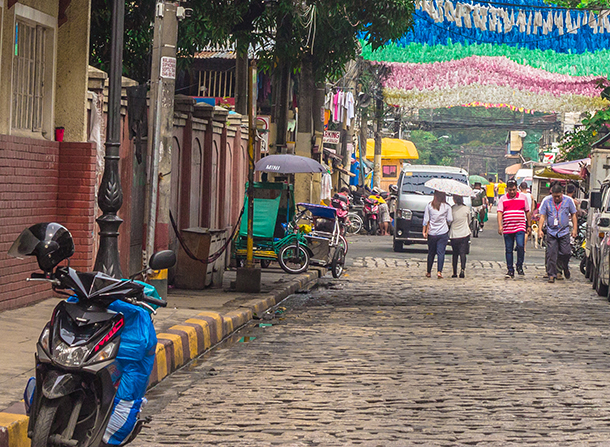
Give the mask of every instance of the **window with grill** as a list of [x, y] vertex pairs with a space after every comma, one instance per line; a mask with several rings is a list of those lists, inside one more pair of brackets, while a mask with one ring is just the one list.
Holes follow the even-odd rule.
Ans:
[[382, 176], [385, 177], [397, 177], [397, 166], [388, 165], [384, 165], [382, 168]]
[[16, 24], [15, 33], [12, 90], [13, 95], [12, 112], [12, 128], [37, 132], [42, 130], [43, 122], [44, 87], [45, 69], [45, 52], [46, 30], [43, 26], [33, 25], [18, 20]]
[[235, 74], [233, 70], [227, 71], [199, 71], [199, 93], [201, 96], [212, 97], [219, 97], [223, 98], [228, 97], [234, 97]]

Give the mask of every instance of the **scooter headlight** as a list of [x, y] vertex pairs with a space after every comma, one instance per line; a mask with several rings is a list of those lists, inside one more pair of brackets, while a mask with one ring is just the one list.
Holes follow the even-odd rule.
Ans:
[[82, 365], [83, 361], [89, 350], [86, 346], [71, 347], [60, 339], [59, 338], [54, 341], [52, 356], [53, 361], [63, 366], [70, 367], [78, 367]]
[[50, 353], [49, 345], [50, 333], [50, 329], [48, 325], [43, 329], [43, 331], [40, 336], [39, 341], [40, 346], [41, 346], [46, 354]]
[[115, 341], [110, 343], [109, 343], [102, 349], [98, 352], [87, 362], [88, 364], [92, 363], [96, 363], [101, 362], [113, 358], [113, 357], [118, 349], [119, 342]]

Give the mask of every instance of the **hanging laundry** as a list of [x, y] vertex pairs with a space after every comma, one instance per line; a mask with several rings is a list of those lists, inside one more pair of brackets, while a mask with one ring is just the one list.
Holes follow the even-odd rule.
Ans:
[[321, 190], [320, 201], [330, 201], [332, 194], [332, 176], [328, 173], [323, 173], [321, 179]]
[[341, 107], [340, 104], [339, 99], [339, 92], [334, 93], [333, 102], [333, 106], [332, 110], [333, 122], [340, 122], [338, 118], [339, 116], [339, 111]]
[[346, 125], [351, 128], [351, 122], [354, 117], [355, 117], [355, 113], [354, 109], [355, 103], [353, 95], [349, 90], [345, 95], [346, 120]]

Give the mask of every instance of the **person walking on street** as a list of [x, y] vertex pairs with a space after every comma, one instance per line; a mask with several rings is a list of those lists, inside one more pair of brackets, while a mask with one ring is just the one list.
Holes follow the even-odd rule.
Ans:
[[495, 201], [496, 186], [493, 181], [493, 178], [489, 177], [489, 184], [485, 186], [486, 190], [487, 198], [487, 200], [489, 204], [489, 210], [494, 205]]
[[505, 194], [507, 185], [503, 180], [497, 185], [497, 193], [498, 199]]
[[[522, 182], [519, 186], [519, 194], [525, 196], [528, 203], [529, 205], [530, 211], [531, 213], [534, 209], [533, 199], [531, 194], [527, 192], [528, 188], [528, 186], [526, 182]], [[526, 232], [524, 239], [524, 252], [528, 251], [527, 250], [527, 244], [529, 233]]]
[[382, 192], [379, 188], [375, 187], [372, 191], [372, 195], [368, 198], [377, 200], [378, 204], [379, 214], [379, 224], [380, 228], [381, 236], [390, 235], [389, 231], [389, 227], [391, 220], [389, 209], [387, 203], [381, 194]]
[[517, 256], [516, 269], [518, 275], [523, 276], [524, 250], [524, 242], [525, 234], [531, 232], [531, 215], [528, 201], [525, 197], [517, 192], [517, 182], [512, 179], [507, 182], [507, 191], [506, 195], [502, 196], [498, 202], [497, 209], [498, 233], [504, 236], [507, 269], [506, 278], [514, 278], [515, 269], [513, 264], [514, 256], [513, 254], [515, 242], [517, 246]]
[[439, 191], [435, 191], [433, 201], [427, 204], [424, 212], [423, 227], [423, 236], [427, 239], [428, 243], [427, 270], [426, 277], [430, 277], [435, 256], [437, 256], [437, 277], [441, 280], [444, 263], [445, 252], [449, 237], [449, 226], [453, 220], [451, 207], [446, 203], [446, 193]]
[[454, 204], [451, 210], [453, 218], [449, 234], [453, 253], [452, 258], [453, 273], [452, 278], [458, 277], [457, 271], [458, 261], [458, 256], [461, 263], [461, 270], [459, 274], [459, 278], [465, 278], [466, 256], [468, 252], [471, 232], [469, 227], [470, 215], [469, 207], [464, 205], [463, 197], [458, 195], [453, 195]]
[[[479, 222], [480, 226], [479, 232], [483, 231], [485, 221], [487, 220], [486, 217], [488, 203], [486, 195], [486, 191], [484, 191], [480, 182], [475, 182], [473, 187], [473, 191], [471, 197], [471, 203], [473, 211], [476, 217]], [[473, 237], [477, 237], [476, 233]]]
[[572, 199], [563, 195], [563, 188], [559, 183], [551, 187], [552, 199], [548, 199], [543, 202], [540, 208], [540, 220], [539, 237], [543, 237], [542, 227], [546, 224], [547, 265], [548, 283], [554, 283], [557, 276], [558, 267], [563, 271], [563, 275], [567, 280], [571, 276], [568, 263], [571, 255], [570, 236], [570, 220], [572, 223], [572, 237], [576, 237], [577, 229], [577, 209]]

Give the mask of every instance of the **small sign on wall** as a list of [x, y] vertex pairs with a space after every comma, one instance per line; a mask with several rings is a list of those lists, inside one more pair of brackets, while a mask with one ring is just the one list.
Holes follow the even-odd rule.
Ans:
[[161, 57], [161, 64], [160, 77], [168, 79], [175, 79], [176, 73], [176, 58], [172, 57]]

